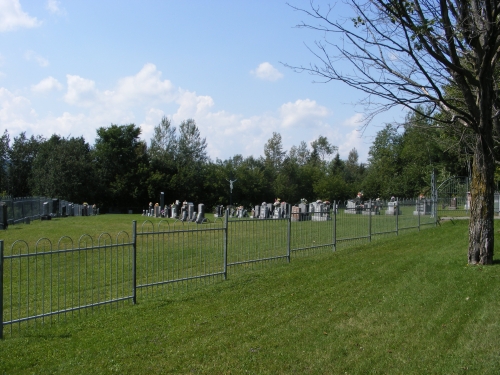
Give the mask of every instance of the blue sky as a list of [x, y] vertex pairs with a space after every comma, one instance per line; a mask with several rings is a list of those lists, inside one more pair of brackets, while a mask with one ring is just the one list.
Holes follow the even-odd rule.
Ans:
[[[338, 82], [312, 83], [318, 79], [305, 73], [299, 74], [285, 67], [283, 63], [299, 66], [315, 62], [315, 58], [307, 48], [322, 37], [320, 33], [294, 28], [301, 21], [310, 21], [302, 13], [295, 11], [283, 1], [271, 0], [236, 1], [232, 0], [162, 0], [95, 1], [91, 0], [0, 0], [0, 130], [7, 129], [12, 138], [22, 132], [49, 137], [54, 133], [63, 136], [82, 136], [93, 145], [97, 128], [114, 124], [136, 124], [142, 128], [142, 138], [149, 143], [153, 129], [165, 115], [177, 126], [188, 117], [195, 119], [202, 136], [207, 138], [209, 157], [225, 159], [237, 154], [262, 156], [264, 145], [274, 132], [281, 133], [285, 150], [304, 141], [309, 143], [322, 135], [339, 148], [340, 156], [345, 159], [354, 146], [358, 151], [361, 161], [365, 161], [374, 135], [388, 122], [402, 119], [404, 112], [381, 115], [362, 134], [361, 129], [362, 108], [354, 105], [363, 94]], [[339, 4], [336, 11], [340, 17], [348, 17], [348, 9]], [[309, 1], [290, 1], [292, 5], [308, 7]]]

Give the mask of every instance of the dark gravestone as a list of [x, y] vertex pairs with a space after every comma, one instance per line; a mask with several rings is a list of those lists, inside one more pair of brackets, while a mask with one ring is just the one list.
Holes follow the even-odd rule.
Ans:
[[165, 196], [164, 192], [161, 192], [160, 195], [160, 207], [164, 207], [165, 205]]
[[188, 202], [187, 207], [188, 216], [188, 220], [191, 221], [194, 219], [195, 219], [194, 204], [192, 202]]
[[43, 213], [40, 218], [42, 219], [40, 220], [51, 220], [51, 216], [49, 214], [49, 204], [48, 202], [44, 202], [43, 205]]
[[59, 210], [59, 199], [52, 199], [52, 213], [54, 216], [58, 216]]
[[305, 203], [301, 203], [299, 204], [300, 214], [300, 221], [302, 221], [307, 220], [308, 214], [308, 205]]
[[1, 203], [0, 206], [0, 229], [2, 229], [4, 230], [8, 228], [8, 221], [7, 210], [7, 206], [5, 203]]
[[181, 221], [187, 221], [188, 217], [188, 213], [187, 210], [183, 210], [185, 211], [182, 211]]

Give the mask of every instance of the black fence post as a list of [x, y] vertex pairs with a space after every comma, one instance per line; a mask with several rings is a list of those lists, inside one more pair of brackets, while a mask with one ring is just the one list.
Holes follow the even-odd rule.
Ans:
[[136, 265], [137, 257], [137, 236], [136, 232], [137, 228], [137, 222], [134, 220], [132, 223], [132, 242], [133, 240], [132, 247], [133, 254], [132, 259], [132, 283], [133, 291], [132, 289], [133, 295], [132, 294], [133, 299], [133, 303], [136, 304], [137, 302], [137, 269]]
[[369, 219], [369, 242], [371, 242], [372, 232], [372, 217], [371, 219], [372, 213], [372, 201], [370, 198], [369, 205], [368, 213]]
[[287, 255], [288, 263], [290, 263], [291, 257], [291, 216], [290, 214], [287, 220]]
[[227, 278], [227, 259], [228, 245], [227, 247], [228, 241], [228, 221], [229, 213], [230, 213], [229, 209], [226, 209], [226, 213], [224, 219], [224, 232], [223, 230], [224, 236], [224, 240], [223, 238], [224, 244], [224, 251], [223, 256], [224, 266], [223, 264], [224, 269], [223, 271], [225, 281]]
[[333, 251], [336, 251], [336, 233], [337, 215], [337, 201], [333, 201]]
[[[417, 198], [416, 209], [417, 207], [418, 223], [418, 230], [420, 233], [421, 227], [421, 223], [420, 212], [421, 202], [420, 198]], [[423, 201], [423, 205], [424, 213], [426, 208], [426, 203], [424, 199]]]
[[4, 287], [3, 282], [3, 275], [4, 253], [4, 244], [3, 240], [0, 240], [0, 339], [3, 339], [3, 291]]
[[395, 205], [396, 213], [396, 235], [399, 235], [399, 200], [396, 200], [396, 207]]

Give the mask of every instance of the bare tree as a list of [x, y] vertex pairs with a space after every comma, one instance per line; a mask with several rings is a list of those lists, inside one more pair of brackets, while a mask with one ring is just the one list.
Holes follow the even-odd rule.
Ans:
[[[494, 235], [494, 175], [495, 167], [494, 138], [498, 134], [500, 109], [498, 81], [495, 72], [500, 50], [500, 0], [349, 0], [354, 16], [347, 19], [333, 19], [333, 7], [318, 5], [311, 1], [309, 9], [293, 8], [306, 14], [311, 21], [297, 26], [319, 31], [325, 36], [312, 51], [319, 60], [320, 64], [293, 68], [310, 72], [328, 81], [340, 81], [367, 94], [363, 103], [367, 105], [367, 124], [376, 114], [396, 106], [403, 106], [425, 117], [434, 115], [437, 110], [449, 114], [438, 119], [439, 127], [448, 127], [455, 133], [467, 135], [461, 140], [472, 139], [471, 147], [473, 154], [468, 260], [470, 264], [489, 264], [493, 263]], [[347, 60], [353, 69], [348, 72], [338, 71], [338, 59]], [[430, 113], [422, 113], [420, 104], [430, 104], [434, 106]]]

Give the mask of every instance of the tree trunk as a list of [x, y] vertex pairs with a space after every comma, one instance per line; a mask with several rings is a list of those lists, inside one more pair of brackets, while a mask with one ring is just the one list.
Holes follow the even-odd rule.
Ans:
[[471, 205], [469, 229], [469, 237], [468, 264], [493, 264], [494, 242], [494, 173], [495, 169], [494, 158], [488, 141], [484, 137], [478, 136], [474, 153], [472, 169], [471, 194]]

